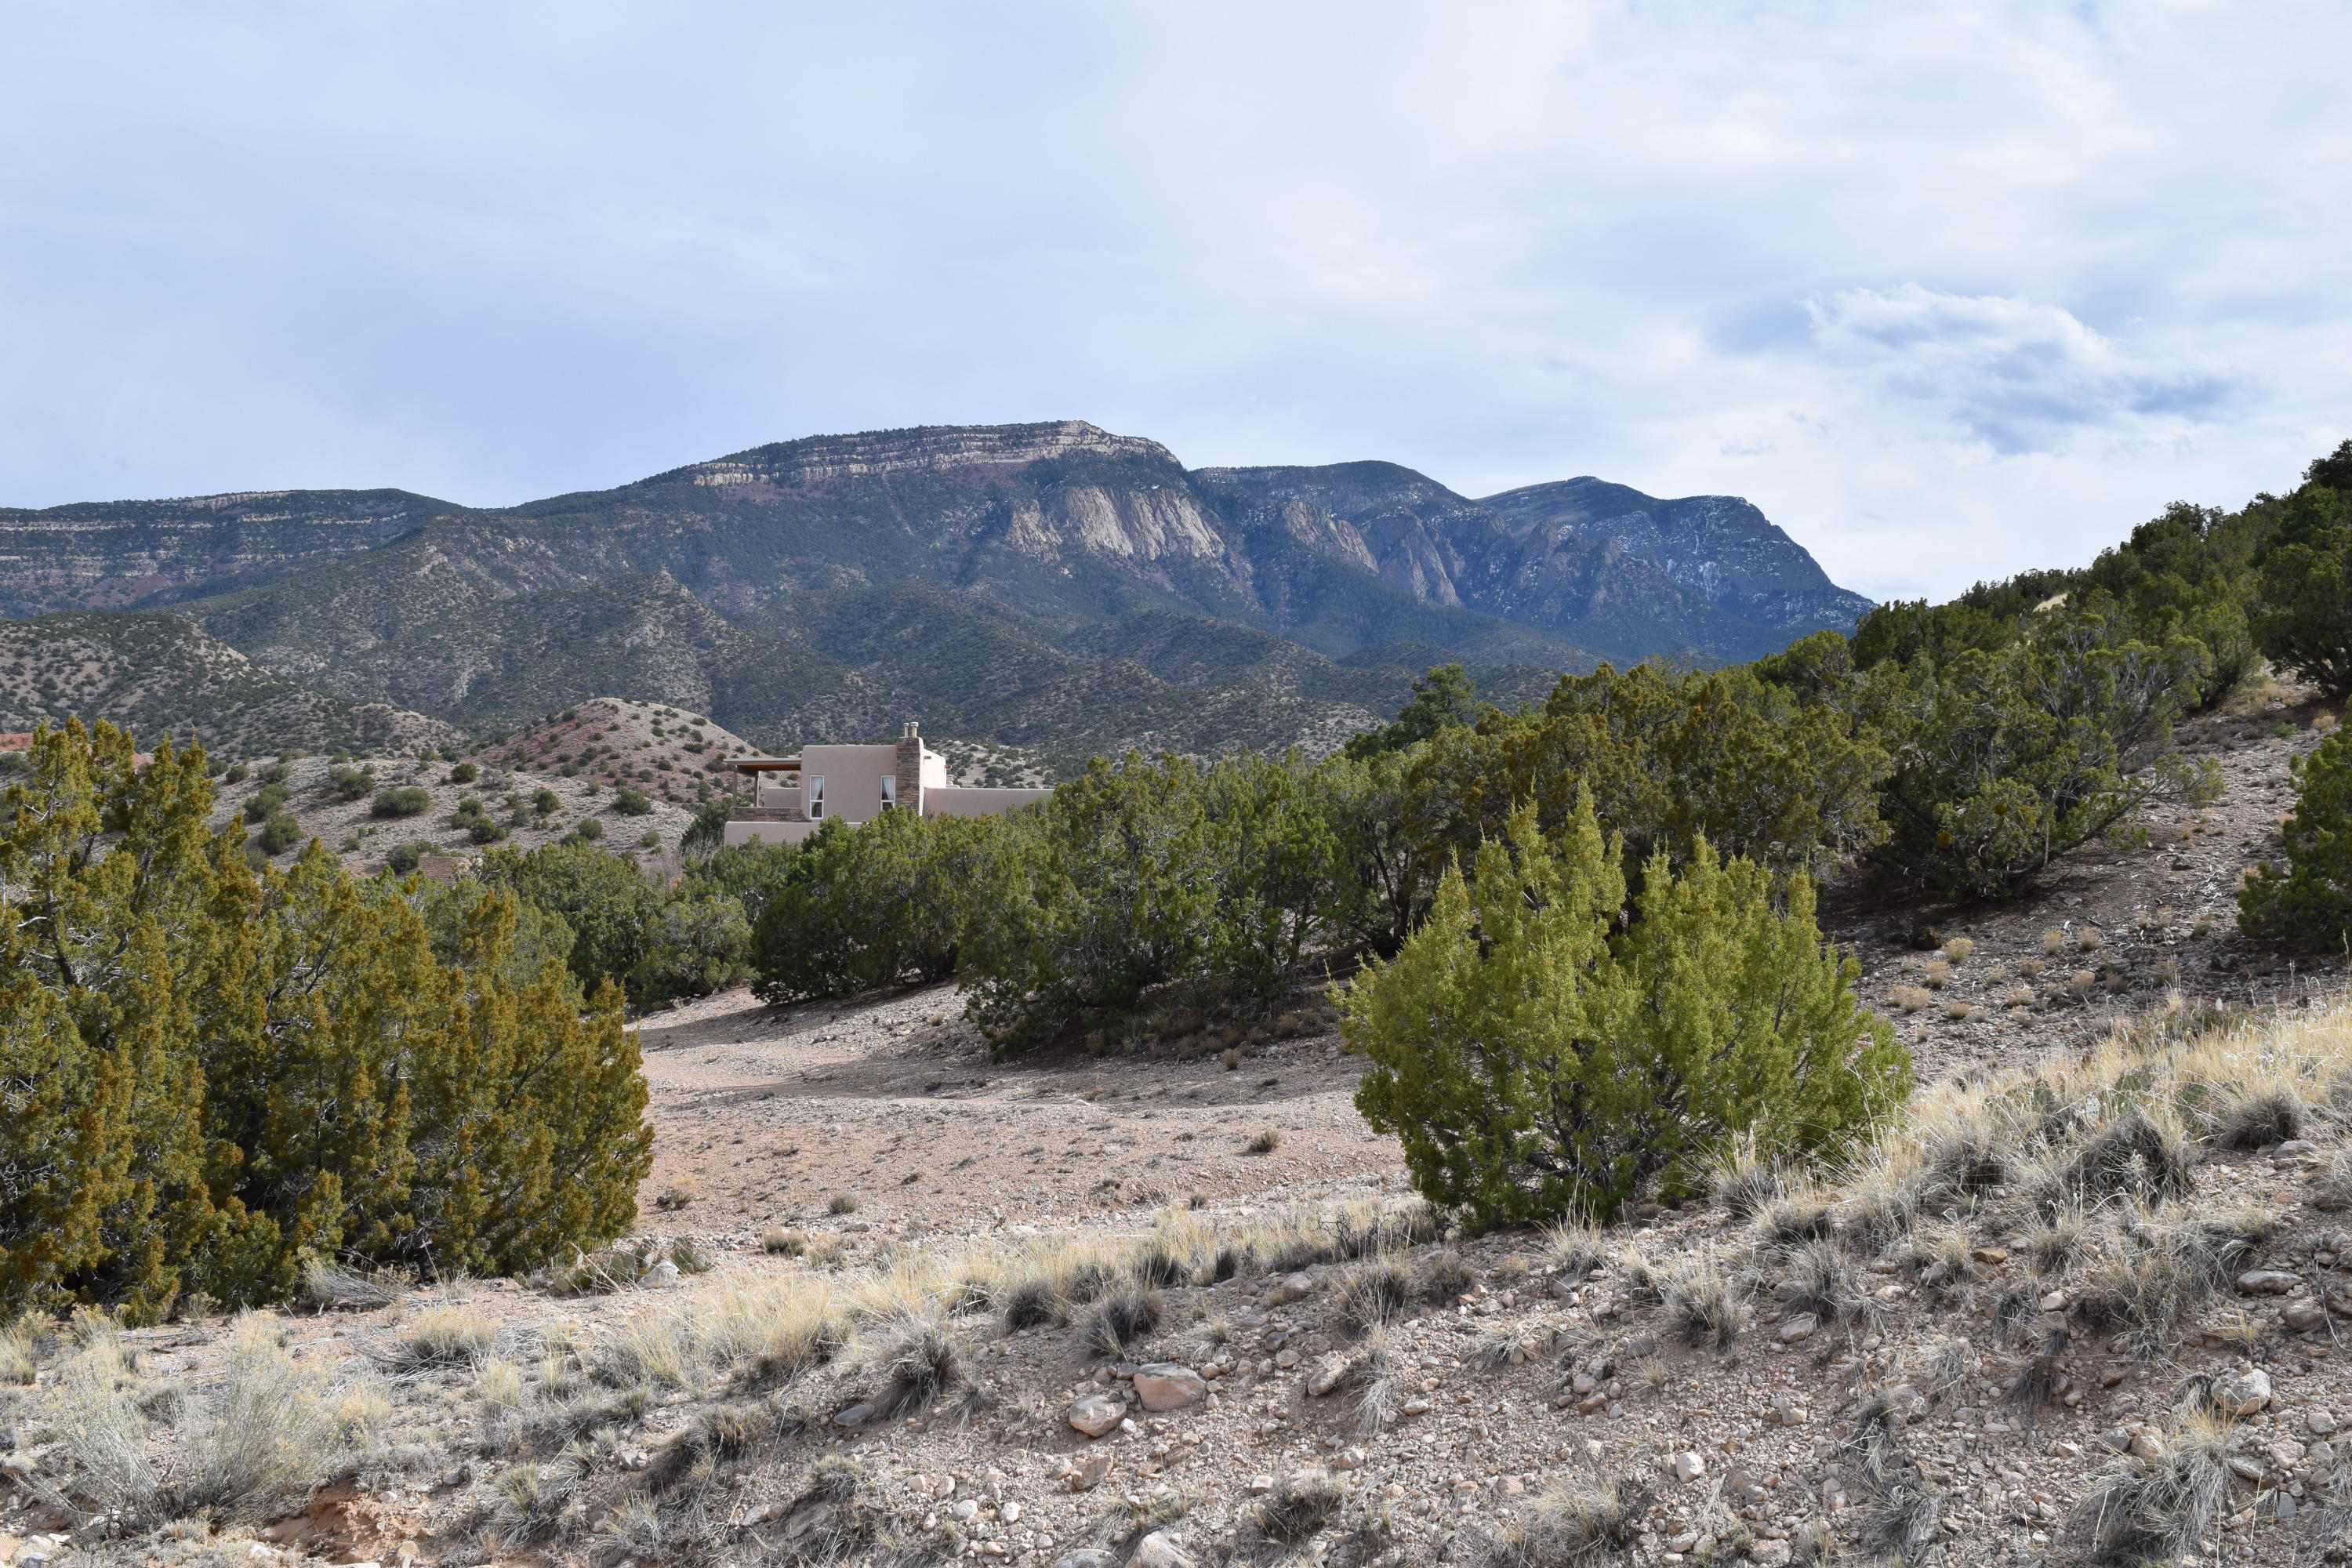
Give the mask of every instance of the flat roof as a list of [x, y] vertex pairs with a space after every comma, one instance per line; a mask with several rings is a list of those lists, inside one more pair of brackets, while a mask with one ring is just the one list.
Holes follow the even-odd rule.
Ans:
[[784, 758], [760, 755], [729, 757], [722, 760], [727, 768], [741, 773], [751, 773], [768, 771], [799, 771], [802, 767], [802, 761], [798, 756]]

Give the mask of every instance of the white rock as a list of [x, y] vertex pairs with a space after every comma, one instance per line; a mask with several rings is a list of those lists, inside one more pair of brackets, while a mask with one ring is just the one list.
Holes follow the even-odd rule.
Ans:
[[1207, 1382], [1193, 1369], [1178, 1363], [1154, 1363], [1137, 1368], [1132, 1384], [1144, 1409], [1156, 1412], [1187, 1408], [1205, 1398], [1209, 1392]]
[[1008, 1500], [1000, 1507], [1000, 1518], [1008, 1524], [1018, 1522], [1023, 1513], [1023, 1507], [1018, 1501]]
[[665, 1258], [653, 1265], [644, 1277], [651, 1283], [656, 1285], [666, 1285], [677, 1282], [681, 1277], [681, 1272], [674, 1262]]
[[1309, 1375], [1306, 1386], [1309, 1396], [1322, 1397], [1332, 1393], [1346, 1376], [1350, 1366], [1347, 1356], [1335, 1352], [1321, 1359]]
[[2325, 1437], [2333, 1435], [2338, 1428], [2337, 1419], [2331, 1411], [2322, 1408], [2314, 1408], [2305, 1413], [2304, 1421], [2306, 1431], [2315, 1436]]
[[1193, 1561], [1176, 1542], [1161, 1531], [1155, 1531], [1143, 1538], [1128, 1560], [1129, 1568], [1192, 1568]]
[[1762, 1540], [1755, 1542], [1749, 1550], [1749, 1559], [1760, 1568], [1783, 1568], [1791, 1561], [1792, 1550], [1790, 1543], [1785, 1540]]
[[1777, 1331], [1780, 1342], [1791, 1344], [1801, 1342], [1811, 1337], [1818, 1328], [1818, 1320], [1813, 1314], [1800, 1314], [1782, 1322]]
[[1702, 1455], [1694, 1450], [1685, 1450], [1674, 1454], [1669, 1462], [1671, 1469], [1677, 1481], [1688, 1482], [1705, 1476], [1706, 1468], [1706, 1462]]
[[1267, 1291], [1265, 1299], [1270, 1305], [1286, 1305], [1304, 1299], [1314, 1290], [1314, 1279], [1306, 1272], [1297, 1272], [1285, 1277], [1274, 1284]]
[[1118, 1427], [1125, 1415], [1125, 1405], [1112, 1395], [1098, 1394], [1086, 1395], [1071, 1403], [1066, 1416], [1071, 1426], [1090, 1437], [1102, 1437]]
[[2258, 1368], [2249, 1368], [2217, 1381], [2212, 1386], [2212, 1402], [2224, 1414], [2242, 1416], [2255, 1414], [2268, 1406], [2273, 1394], [2268, 1374]]
[[2256, 1269], [2241, 1273], [2235, 1283], [2241, 1293], [2281, 1295], [2286, 1294], [2301, 1283], [2299, 1276], [2286, 1271]]
[[1273, 1491], [1275, 1485], [1274, 1479], [1270, 1475], [1260, 1474], [1252, 1477], [1247, 1483], [1246, 1489], [1250, 1495], [1257, 1496], [1265, 1495]]

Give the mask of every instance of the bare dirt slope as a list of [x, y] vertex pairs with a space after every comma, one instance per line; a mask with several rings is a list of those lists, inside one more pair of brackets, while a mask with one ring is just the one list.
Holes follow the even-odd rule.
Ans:
[[698, 1235], [745, 1239], [761, 1226], [822, 1215], [836, 1198], [855, 1203], [865, 1223], [982, 1227], [1202, 1198], [1303, 1196], [1397, 1171], [1397, 1148], [1365, 1127], [1351, 1102], [1360, 1061], [1342, 1056], [1326, 1011], [1310, 1007], [1293, 1016], [1296, 1034], [1240, 1045], [1228, 1068], [1218, 1055], [1187, 1060], [1057, 1053], [997, 1064], [961, 1016], [952, 985], [879, 999], [770, 1010], [740, 989], [647, 1019], [639, 1031], [659, 1140], [643, 1210]]

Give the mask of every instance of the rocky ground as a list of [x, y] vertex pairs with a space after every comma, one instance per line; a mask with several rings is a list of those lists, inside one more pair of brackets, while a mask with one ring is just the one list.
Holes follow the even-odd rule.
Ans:
[[[658, 1142], [633, 1248], [541, 1279], [409, 1286], [322, 1279], [320, 1310], [112, 1333], [90, 1321], [0, 1340], [0, 1566], [85, 1552], [125, 1562], [854, 1562], [1486, 1563], [1873, 1561], [2057, 1564], [2187, 1554], [2246, 1565], [2321, 1560], [2340, 1524], [2352, 1377], [2338, 1335], [2352, 1317], [2351, 1019], [2333, 970], [2289, 966], [2235, 937], [2229, 901], [2289, 803], [2284, 767], [2329, 719], [2264, 693], [2188, 735], [2223, 764], [2224, 795], [2143, 845], [2078, 856], [2026, 907], [1830, 913], [1921, 1058], [1914, 1117], [1851, 1173], [1769, 1178], [1686, 1212], [1650, 1210], [1603, 1234], [1433, 1235], [1389, 1142], [1353, 1112], [1356, 1071], [1313, 994], [1267, 1028], [1198, 1031], [1160, 1051], [992, 1062], [946, 988], [782, 1010], [733, 992], [647, 1018], [641, 1031]], [[319, 1489], [202, 1528], [152, 1500], [90, 1518], [95, 1388], [131, 1411], [168, 1479], [218, 1447], [225, 1394], [269, 1360], [322, 1416]], [[1914, 945], [1921, 923], [1968, 952]]]

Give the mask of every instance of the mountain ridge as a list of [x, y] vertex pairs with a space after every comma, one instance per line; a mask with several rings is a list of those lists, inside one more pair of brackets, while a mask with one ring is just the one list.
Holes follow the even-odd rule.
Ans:
[[[1787, 533], [1738, 497], [1657, 498], [1588, 476], [1472, 498], [1393, 462], [1188, 469], [1160, 443], [1068, 420], [804, 437], [685, 465], [617, 486], [497, 508], [461, 507], [404, 490], [279, 491], [0, 512], [0, 608], [10, 614], [169, 608], [263, 668], [345, 702], [383, 704], [484, 731], [589, 696], [620, 692], [704, 710], [767, 742], [891, 730], [891, 709], [944, 712], [990, 730], [974, 738], [1048, 746], [1118, 731], [1116, 714], [1051, 714], [1054, 702], [1130, 701], [1150, 735], [1249, 736], [1259, 746], [1369, 722], [1413, 671], [1391, 659], [1463, 659], [1522, 689], [1531, 677], [1662, 656], [1697, 665], [1756, 657], [1821, 626], [1847, 626], [1868, 601], [1837, 587]], [[1223, 687], [1262, 696], [1265, 724], [1243, 723]], [[1207, 633], [1200, 623], [1221, 624], [1272, 643]], [[878, 639], [859, 616], [878, 615], [894, 631]]]

